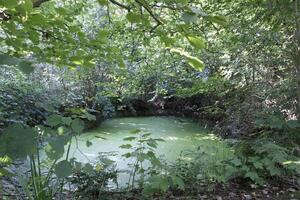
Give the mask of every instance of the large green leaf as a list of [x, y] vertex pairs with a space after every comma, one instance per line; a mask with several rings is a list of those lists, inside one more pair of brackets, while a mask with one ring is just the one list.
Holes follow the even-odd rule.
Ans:
[[5, 155], [7, 155], [13, 159], [17, 159], [19, 158], [21, 159], [27, 157], [28, 155], [32, 155], [36, 153], [37, 147], [37, 132], [31, 128], [29, 127], [24, 126], [20, 124], [14, 124], [5, 129], [3, 134], [0, 137], [1, 142], [0, 143], [2, 147], [0, 147], [0, 149], [4, 149], [4, 152], [0, 152]]
[[72, 168], [71, 163], [65, 160], [63, 160], [56, 164], [55, 169], [55, 173], [58, 178], [66, 178], [72, 174]]
[[18, 4], [19, 0], [0, 0], [0, 5], [9, 9], [11, 9], [15, 8]]
[[195, 57], [190, 56], [188, 57], [187, 58], [188, 64], [194, 68], [195, 69], [201, 71], [203, 71], [204, 67], [204, 63], [199, 59]]
[[50, 159], [55, 160], [60, 158], [64, 155], [65, 149], [64, 150], [65, 145], [69, 142], [70, 138], [71, 137], [65, 136], [58, 136], [53, 138], [52, 138], [48, 143], [45, 148], [45, 151], [47, 155]]
[[187, 36], [187, 38], [191, 45], [192, 45], [197, 49], [201, 49], [205, 48], [205, 42], [203, 38], [194, 36]]
[[29, 74], [33, 72], [34, 71], [34, 67], [32, 67], [32, 63], [28, 61], [21, 61], [18, 66], [19, 69], [26, 74]]
[[47, 116], [47, 120], [46, 123], [50, 126], [54, 127], [62, 123], [62, 117], [60, 115], [54, 114], [52, 116], [51, 114], [48, 118]]
[[138, 14], [133, 12], [129, 12], [126, 16], [127, 20], [132, 23], [140, 23], [141, 21], [141, 16]]
[[212, 22], [215, 23], [220, 24], [218, 25], [226, 26], [228, 23], [227, 18], [224, 16], [208, 16], [207, 19]]
[[84, 122], [80, 119], [76, 118], [78, 119], [74, 119], [71, 124], [71, 126], [72, 130], [76, 133], [81, 133], [84, 129]]
[[190, 55], [186, 52], [182, 50], [178, 49], [171, 49], [171, 53], [172, 52], [179, 54], [183, 56], [187, 59], [188, 64], [194, 68], [195, 69], [200, 70], [198, 71], [203, 71], [204, 69], [204, 65], [203, 61], [202, 61], [199, 59]]
[[0, 65], [8, 65], [13, 66], [20, 70], [21, 71], [26, 74], [28, 74], [34, 71], [34, 68], [32, 67], [32, 63], [26, 60], [24, 60], [10, 56], [11, 55], [1, 54], [0, 55]]

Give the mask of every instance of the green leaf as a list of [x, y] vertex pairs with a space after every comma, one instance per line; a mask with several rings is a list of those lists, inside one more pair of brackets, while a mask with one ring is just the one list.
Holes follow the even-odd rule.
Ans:
[[72, 167], [70, 163], [68, 161], [64, 160], [56, 164], [55, 168], [54, 168], [55, 173], [58, 178], [66, 178], [72, 174]]
[[156, 157], [153, 151], [148, 151], [147, 154], [149, 157], [154, 158]]
[[136, 137], [126, 137], [122, 140], [127, 141], [132, 141], [136, 139]]
[[61, 116], [56, 114], [54, 114], [50, 115], [48, 118], [47, 116], [47, 120], [46, 122], [49, 126], [54, 127], [58, 125], [62, 122], [62, 118]]
[[187, 58], [188, 60], [188, 64], [194, 68], [195, 69], [201, 71], [203, 71], [204, 67], [204, 63], [199, 59], [195, 57], [189, 57]]
[[142, 194], [145, 196], [151, 196], [155, 193], [160, 191], [159, 190], [155, 188], [152, 187], [151, 184], [146, 184], [143, 189]]
[[85, 164], [85, 165], [82, 169], [83, 171], [89, 174], [93, 173], [94, 171], [94, 167], [90, 164], [89, 163]]
[[178, 186], [178, 188], [182, 189], [186, 188], [183, 186], [185, 186], [184, 181], [180, 178], [177, 176], [171, 176], [172, 181], [174, 185]]
[[229, 23], [228, 22], [225, 16], [208, 16], [207, 19], [212, 22], [215, 23], [216, 23], [220, 25], [225, 26]]
[[196, 14], [189, 12], [185, 12], [184, 14], [183, 12], [182, 18], [184, 22], [188, 24], [189, 23], [197, 22], [198, 18]]
[[8, 170], [4, 168], [1, 168], [0, 166], [0, 178], [1, 176], [12, 177], [16, 175], [17, 174], [15, 174]]
[[51, 139], [48, 143], [45, 148], [46, 155], [52, 160], [55, 160], [60, 158], [64, 155], [65, 149], [65, 145], [69, 142], [70, 138], [71, 137], [63, 136], [56, 136], [58, 137], [51, 138]]
[[135, 129], [129, 132], [132, 134], [136, 134], [141, 132], [141, 130], [139, 129]]
[[25, 11], [29, 13], [33, 8], [33, 5], [32, 0], [24, 0], [24, 9], [27, 10]]
[[15, 8], [18, 4], [18, 1], [20, 0], [0, 0], [0, 5], [9, 9], [11, 9]]
[[71, 124], [72, 120], [72, 118], [70, 117], [62, 117], [61, 119], [62, 123], [68, 126]]
[[129, 12], [126, 16], [127, 20], [132, 23], [140, 23], [141, 21], [141, 16], [138, 14], [133, 12]]
[[230, 161], [230, 162], [234, 164], [234, 166], [241, 166], [242, 164], [241, 160], [237, 158], [235, 158]]
[[93, 143], [88, 140], [86, 142], [86, 146], [88, 147], [92, 146]]
[[32, 67], [32, 63], [28, 61], [21, 61], [18, 66], [19, 69], [23, 72], [27, 74], [29, 74], [33, 72], [34, 71], [34, 67]]
[[125, 149], [129, 149], [133, 146], [130, 144], [122, 144], [124, 145], [120, 145], [119, 147]]
[[152, 188], [157, 189], [161, 191], [166, 192], [169, 186], [168, 178], [167, 177], [159, 176], [154, 175], [156, 176], [151, 176], [148, 180], [151, 185]]
[[84, 127], [84, 122], [80, 119], [76, 118], [78, 119], [73, 120], [71, 124], [71, 126], [72, 130], [76, 133], [82, 133], [82, 130], [83, 132], [85, 125]]
[[101, 6], [105, 6], [108, 5], [108, 0], [98, 0], [98, 2]]
[[26, 127], [20, 124], [15, 124], [9, 126], [5, 129], [3, 134], [1, 134], [0, 139], [0, 148], [3, 152], [0, 152], [0, 157], [2, 153], [3, 154], [8, 156], [13, 159], [20, 158], [20, 159], [25, 158], [26, 158], [26, 156], [35, 154], [37, 149], [37, 135], [36, 131], [29, 127]]
[[84, 59], [82, 57], [78, 56], [73, 56], [68, 59], [73, 63], [77, 65], [83, 65], [84, 63]]
[[187, 38], [191, 45], [192, 45], [197, 49], [201, 49], [205, 48], [206, 44], [205, 46], [205, 42], [203, 38], [199, 37], [187, 36]]
[[128, 153], [121, 155], [126, 158], [129, 158], [133, 155], [131, 153]]
[[84, 118], [85, 117], [90, 121], [96, 121], [96, 116], [91, 114], [87, 112], [84, 114]]
[[33, 5], [32, 0], [22, 0], [20, 5], [16, 8], [22, 15], [27, 15], [32, 11], [33, 7]]
[[197, 58], [190, 55], [186, 52], [182, 50], [178, 49], [171, 49], [171, 52], [177, 53], [183, 56], [187, 59], [189, 65], [193, 67], [193, 68], [197, 70], [202, 71], [204, 70], [204, 63], [200, 60]]
[[34, 14], [36, 15], [31, 15], [29, 19], [30, 20], [30, 24], [31, 23], [34, 25], [40, 25], [38, 26], [46, 25], [47, 23], [47, 19], [41, 14]]

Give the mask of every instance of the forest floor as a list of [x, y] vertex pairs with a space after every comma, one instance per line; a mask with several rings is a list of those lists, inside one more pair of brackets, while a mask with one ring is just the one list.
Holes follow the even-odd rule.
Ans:
[[[300, 200], [300, 192], [299, 187], [287, 184], [278, 183], [270, 185], [265, 185], [259, 187], [255, 185], [245, 185], [241, 183], [233, 182], [225, 186], [221, 184], [209, 185], [199, 185], [199, 192], [181, 191], [170, 191], [164, 195], [160, 194], [156, 194], [148, 199], [155, 200]], [[107, 198], [100, 198], [106, 200], [144, 200], [145, 198], [141, 193], [141, 191], [135, 190], [137, 191], [125, 192], [108, 192], [99, 196], [104, 196]], [[195, 190], [195, 188], [192, 189]]]

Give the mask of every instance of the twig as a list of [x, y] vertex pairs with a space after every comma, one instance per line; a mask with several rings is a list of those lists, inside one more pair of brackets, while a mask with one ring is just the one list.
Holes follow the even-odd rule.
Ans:
[[127, 10], [128, 10], [128, 13], [131, 9], [130, 6], [128, 6], [114, 0], [109, 0], [110, 2], [118, 6]]

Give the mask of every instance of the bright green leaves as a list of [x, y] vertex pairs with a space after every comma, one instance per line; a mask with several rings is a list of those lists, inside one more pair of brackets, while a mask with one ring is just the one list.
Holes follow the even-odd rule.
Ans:
[[8, 9], [12, 9], [16, 7], [17, 7], [19, 0], [0, 0], [0, 6], [2, 6]]
[[178, 49], [171, 49], [171, 52], [173, 52], [185, 57], [187, 61], [190, 66], [197, 70], [202, 71], [204, 70], [204, 65], [203, 61], [202, 61], [199, 59], [190, 55], [186, 52], [182, 50]]
[[214, 16], [208, 16], [205, 18], [212, 22], [218, 24], [222, 26], [226, 26], [228, 23], [228, 21], [226, 17], [224, 16], [216, 16], [212, 15]]
[[187, 39], [191, 45], [195, 47], [197, 49], [202, 49], [206, 47], [205, 42], [205, 41], [202, 37], [192, 36], [187, 36]]
[[31, 15], [29, 18], [30, 23], [33, 25], [43, 26], [47, 25], [47, 20], [44, 15], [38, 13], [38, 14]]
[[15, 0], [0, 0], [0, 6], [4, 7], [4, 8], [12, 10], [12, 9], [16, 9], [18, 11], [22, 14], [24, 15], [30, 13], [33, 8], [32, 0], [21, 0], [23, 1]]
[[23, 3], [20, 4], [22, 10], [23, 10], [27, 13], [31, 12], [32, 8], [33, 10], [33, 5], [32, 0], [23, 0]]
[[133, 12], [129, 12], [126, 16], [127, 20], [132, 23], [140, 23], [141, 21], [141, 16], [138, 14]]
[[14, 124], [5, 129], [3, 134], [0, 137], [0, 144], [1, 154], [7, 155], [9, 157], [13, 159], [22, 159], [27, 157], [27, 156], [35, 154], [37, 150], [37, 136], [38, 136], [36, 131], [29, 127], [24, 126], [20, 124]]
[[84, 63], [84, 58], [80, 56], [73, 56], [68, 59], [74, 64], [77, 65], [83, 65]]
[[26, 74], [28, 74], [34, 71], [34, 67], [32, 67], [32, 63], [28, 61], [3, 54], [0, 54], [0, 65], [8, 65], [13, 66], [20, 70], [21, 71]]
[[108, 4], [108, 0], [98, 0], [98, 3], [102, 6], [107, 6]]
[[72, 174], [72, 167], [71, 163], [65, 160], [63, 160], [56, 164], [55, 169], [55, 173], [58, 178], [66, 178]]
[[201, 71], [203, 71], [204, 67], [204, 63], [199, 59], [195, 57], [191, 56], [187, 56], [189, 57], [186, 57], [189, 65], [193, 67], [195, 69]]

